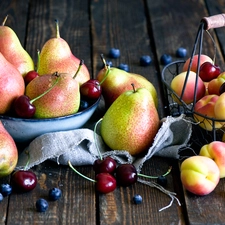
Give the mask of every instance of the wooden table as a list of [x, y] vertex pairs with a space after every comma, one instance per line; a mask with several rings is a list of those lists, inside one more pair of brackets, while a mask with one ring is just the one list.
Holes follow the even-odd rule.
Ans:
[[[171, 55], [176, 61], [175, 52], [178, 47], [183, 46], [188, 50], [188, 56], [190, 56], [199, 23], [202, 17], [225, 12], [225, 2], [221, 0], [178, 1], [174, 0], [141, 0], [131, 1], [127, 0], [115, 1], [55, 0], [51, 1], [39, 0], [2, 0], [0, 4], [1, 20], [9, 13], [7, 25], [13, 28], [26, 49], [36, 62], [36, 50], [41, 48], [46, 40], [52, 36], [54, 29], [54, 19], [59, 19], [61, 35], [69, 44], [74, 54], [84, 60], [94, 78], [101, 67], [100, 53], [106, 55], [111, 47], [119, 48], [121, 52], [121, 57], [112, 61], [116, 67], [120, 63], [127, 63], [130, 67], [130, 71], [141, 74], [150, 80], [157, 89], [159, 100], [159, 113], [161, 118], [167, 114], [164, 109], [165, 101], [160, 75], [163, 67], [160, 63], [160, 56], [165, 53]], [[159, 190], [140, 183], [126, 188], [119, 187], [113, 192], [106, 195], [97, 194], [92, 183], [80, 177], [66, 166], [59, 166], [55, 163], [47, 161], [33, 168], [38, 178], [38, 185], [32, 192], [24, 194], [14, 194], [6, 198], [0, 204], [0, 224], [14, 225], [49, 224], [82, 224], [89, 225], [100, 224], [104, 225], [109, 224], [127, 225], [134, 224], [182, 225], [186, 224], [199, 225], [220, 225], [225, 224], [225, 182], [223, 178], [213, 193], [203, 197], [199, 197], [186, 192], [182, 187], [179, 176], [179, 161], [167, 158], [154, 157], [144, 164], [142, 172], [146, 174], [162, 174], [172, 165], [172, 172], [168, 176], [168, 182], [167, 189], [176, 192], [181, 205], [180, 207], [176, 201], [168, 209], [158, 212], [161, 208], [169, 204], [170, 198]], [[64, 196], [58, 201], [50, 203], [48, 211], [44, 213], [36, 213], [35, 204], [36, 200], [41, 197], [47, 198], [48, 190], [53, 187], [60, 187]], [[216, 61], [224, 70], [224, 64], [225, 28], [219, 28], [212, 32], [216, 37], [216, 41], [218, 48]], [[138, 62], [141, 55], [150, 55], [153, 60], [149, 67], [141, 67]], [[212, 57], [214, 53], [211, 41], [206, 39], [203, 45], [204, 52]], [[79, 171], [90, 177], [95, 176], [91, 166], [79, 167]], [[143, 196], [143, 203], [139, 205], [132, 204], [132, 198], [136, 193]], [[10, 178], [6, 177], [0, 181], [1, 183], [8, 182]]]

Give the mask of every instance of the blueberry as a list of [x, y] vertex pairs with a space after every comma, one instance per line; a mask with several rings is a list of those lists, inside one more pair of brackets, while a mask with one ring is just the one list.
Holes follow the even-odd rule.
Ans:
[[133, 197], [133, 200], [134, 204], [141, 204], [142, 203], [142, 199], [141, 195], [137, 194]]
[[12, 186], [8, 184], [1, 184], [0, 188], [0, 192], [3, 196], [4, 197], [10, 195], [12, 192]]
[[121, 63], [118, 67], [118, 68], [127, 72], [129, 72], [129, 66], [126, 64]]
[[157, 183], [162, 186], [165, 187], [167, 184], [167, 178], [164, 176], [159, 176], [157, 179]]
[[111, 67], [113, 66], [113, 65], [112, 61], [108, 61], [107, 59], [106, 64], [107, 65]]
[[120, 56], [120, 50], [115, 48], [111, 48], [109, 52], [109, 57], [114, 58], [119, 58]]
[[182, 58], [186, 57], [187, 53], [187, 50], [185, 48], [181, 47], [177, 49], [176, 54], [177, 57]]
[[88, 108], [89, 107], [89, 103], [85, 100], [81, 100], [80, 103], [79, 111], [82, 111]]
[[36, 208], [38, 212], [44, 212], [48, 209], [49, 205], [47, 201], [45, 199], [41, 198], [37, 200], [36, 203]]
[[0, 192], [0, 202], [3, 201], [3, 196]]
[[171, 56], [167, 54], [163, 54], [160, 59], [161, 64], [166, 65], [172, 62], [172, 57]]
[[50, 200], [55, 201], [59, 199], [62, 195], [62, 193], [60, 189], [58, 188], [53, 188], [49, 190], [49, 198]]
[[145, 55], [141, 57], [140, 60], [140, 65], [142, 66], [146, 66], [150, 65], [150, 64], [152, 60], [150, 56], [146, 55]]

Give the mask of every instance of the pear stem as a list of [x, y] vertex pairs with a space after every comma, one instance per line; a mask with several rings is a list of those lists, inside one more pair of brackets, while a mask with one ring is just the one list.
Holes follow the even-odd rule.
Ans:
[[107, 71], [104, 77], [100, 83], [98, 84], [100, 85], [104, 82], [109, 74], [110, 70], [110, 66], [108, 64], [107, 67], [106, 65]]
[[[150, 176], [142, 174], [137, 173], [139, 174], [137, 175], [143, 177], [147, 178], [151, 178], [155, 179], [159, 177], [157, 176]], [[172, 166], [170, 166], [166, 173], [161, 176], [166, 176], [171, 172], [172, 168]]]
[[37, 49], [37, 65], [36, 70], [37, 74], [39, 70], [40, 58], [40, 51], [41, 50]]
[[94, 127], [94, 137], [95, 145], [99, 155], [100, 160], [104, 159], [103, 158], [101, 153], [97, 144], [97, 143], [96, 139], [97, 141], [96, 135], [97, 133], [96, 132], [98, 124], [102, 121], [103, 118], [102, 118], [100, 119], [96, 122], [96, 123]]
[[133, 90], [135, 93], [136, 91], [135, 86], [132, 82], [131, 86], [132, 84]]
[[57, 19], [55, 19], [56, 29], [56, 38], [60, 38], [59, 24]]
[[75, 79], [81, 68], [84, 63], [84, 59], [83, 61], [81, 58], [79, 66], [74, 76], [73, 75], [73, 79]]
[[106, 69], [107, 65], [107, 64], [103, 54], [100, 54], [101, 59]]
[[7, 14], [2, 23], [2, 26], [4, 26], [8, 18], [8, 16]]
[[58, 73], [59, 72], [55, 72], [53, 75], [57, 77], [56, 80], [52, 86], [43, 93], [35, 98], [31, 100], [30, 101], [31, 104], [35, 101], [42, 97], [49, 92], [55, 87], [58, 82], [60, 77]]
[[92, 182], [97, 182], [95, 180], [88, 177], [84, 175], [75, 169], [72, 165], [70, 161], [68, 161], [69, 167], [75, 172], [82, 177]]

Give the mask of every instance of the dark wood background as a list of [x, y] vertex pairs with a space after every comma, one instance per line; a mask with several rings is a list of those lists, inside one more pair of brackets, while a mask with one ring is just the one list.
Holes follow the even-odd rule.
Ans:
[[[55, 26], [54, 19], [59, 19], [61, 37], [68, 42], [74, 55], [84, 60], [93, 77], [96, 76], [102, 65], [100, 57], [101, 52], [107, 57], [108, 52], [111, 47], [119, 48], [121, 52], [121, 58], [112, 60], [115, 67], [122, 63], [128, 63], [131, 72], [142, 74], [152, 82], [157, 89], [159, 100], [159, 113], [161, 118], [167, 115], [164, 109], [165, 99], [160, 76], [163, 67], [160, 63], [160, 56], [165, 53], [171, 55], [176, 60], [175, 52], [180, 45], [188, 49], [188, 56], [190, 56], [199, 24], [202, 17], [218, 14], [225, 12], [225, 1], [219, 0], [191, 0], [187, 1], [171, 0], [138, 0], [134, 1], [124, 0], [116, 0], [112, 1], [96, 0], [89, 1], [79, 0], [74, 1], [70, 0], [0, 0], [0, 20], [9, 15], [6, 25], [14, 29], [23, 45], [35, 61], [37, 60], [36, 52], [54, 33]], [[127, 188], [118, 188], [112, 193], [105, 195], [96, 194], [93, 184], [80, 178], [67, 167], [59, 166], [52, 162], [46, 162], [33, 168], [39, 179], [37, 188], [30, 193], [18, 195], [12, 195], [7, 199], [0, 203], [0, 224], [14, 225], [21, 224], [84, 224], [88, 225], [101, 224], [136, 224], [172, 224], [212, 225], [225, 224], [225, 183], [222, 179], [214, 192], [207, 196], [201, 197], [194, 196], [182, 189], [179, 176], [179, 161], [164, 158], [154, 157], [144, 165], [142, 172], [146, 174], [162, 174], [167, 170], [169, 165], [173, 165], [172, 173], [168, 177], [168, 189], [176, 192], [183, 207], [179, 207], [175, 202], [169, 209], [159, 212], [158, 210], [168, 204], [171, 199], [158, 190], [139, 183]], [[49, 189], [54, 186], [59, 186], [63, 192], [63, 198], [56, 202], [50, 202], [50, 209], [45, 213], [36, 213], [34, 204], [38, 197], [46, 197]], [[225, 28], [219, 28], [211, 32], [218, 46], [216, 61], [224, 70]], [[214, 51], [210, 38], [204, 38], [203, 52], [213, 57]], [[153, 60], [149, 67], [139, 67], [139, 58], [143, 55], [150, 55]], [[142, 204], [137, 206], [132, 203], [132, 196], [139, 192], [144, 199]], [[92, 167], [79, 167], [79, 171], [90, 177], [95, 176]], [[0, 182], [9, 182], [9, 177], [0, 180]]]

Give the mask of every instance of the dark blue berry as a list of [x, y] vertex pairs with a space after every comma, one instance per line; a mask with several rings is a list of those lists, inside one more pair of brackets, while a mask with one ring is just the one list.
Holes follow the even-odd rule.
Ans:
[[51, 201], [55, 201], [59, 199], [62, 195], [62, 193], [60, 189], [58, 188], [53, 188], [49, 190], [49, 198]]
[[3, 196], [4, 197], [5, 197], [11, 194], [12, 192], [12, 186], [8, 184], [1, 184], [0, 188], [0, 192]]
[[150, 56], [146, 55], [145, 55], [141, 57], [140, 60], [140, 65], [142, 66], [146, 66], [150, 65], [150, 64], [152, 60]]
[[133, 197], [133, 200], [134, 204], [141, 204], [142, 203], [142, 199], [141, 195], [137, 194]]
[[89, 107], [89, 103], [87, 101], [83, 100], [81, 100], [80, 103], [79, 111], [82, 111], [88, 108]]
[[112, 61], [108, 61], [107, 59], [106, 64], [107, 65], [111, 67], [113, 66], [113, 65]]
[[118, 67], [118, 68], [127, 72], [129, 72], [129, 66], [126, 64], [121, 63]]
[[176, 54], [177, 57], [182, 58], [186, 57], [187, 53], [187, 50], [185, 48], [181, 47], [177, 49]]
[[159, 176], [157, 179], [157, 183], [162, 186], [165, 187], [167, 184], [167, 178], [164, 176]]
[[111, 48], [109, 52], [109, 57], [112, 58], [119, 58], [120, 56], [120, 50], [115, 48]]
[[47, 201], [45, 199], [41, 198], [37, 200], [36, 203], [36, 208], [38, 212], [44, 212], [48, 209], [49, 205]]
[[0, 195], [0, 202], [3, 201], [3, 196], [1, 192]]
[[172, 62], [172, 57], [171, 56], [167, 54], [163, 54], [160, 59], [160, 61], [162, 65], [166, 65]]

